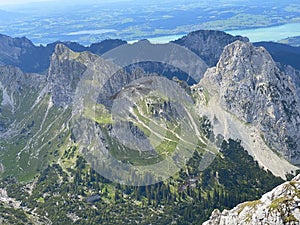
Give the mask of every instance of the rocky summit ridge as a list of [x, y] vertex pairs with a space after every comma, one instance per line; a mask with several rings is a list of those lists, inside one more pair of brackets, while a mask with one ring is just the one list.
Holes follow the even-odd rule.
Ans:
[[190, 33], [187, 35], [173, 42], [186, 47], [196, 54], [204, 60], [208, 66], [215, 66], [219, 60], [220, 56], [222, 53], [225, 46], [238, 40], [244, 42], [249, 42], [249, 39], [247, 37], [237, 36], [233, 36], [222, 31], [210, 30], [199, 30]]
[[299, 156], [300, 136], [299, 130], [300, 126], [299, 101], [292, 79], [279, 70], [269, 53], [262, 47], [255, 47], [250, 43], [237, 41], [226, 46], [216, 67], [210, 68], [206, 73], [200, 83], [205, 88], [217, 99], [219, 105], [225, 110], [239, 119], [245, 124], [255, 126], [259, 131], [260, 135], [266, 144], [273, 150], [280, 153], [283, 157], [294, 164], [299, 164], [300, 160]]
[[300, 218], [300, 212], [299, 208], [300, 204], [300, 175], [297, 175], [293, 180], [284, 183], [278, 186], [271, 191], [263, 195], [259, 200], [241, 203], [231, 210], [223, 210], [221, 213], [218, 209], [214, 210], [209, 220], [203, 223], [203, 225], [257, 225], [262, 224], [277, 225], [286, 224], [295, 225], [299, 224]]

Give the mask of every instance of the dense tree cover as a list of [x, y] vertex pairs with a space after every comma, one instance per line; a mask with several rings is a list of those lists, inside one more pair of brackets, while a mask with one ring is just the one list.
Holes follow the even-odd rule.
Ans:
[[32, 224], [32, 223], [25, 213], [20, 209], [16, 209], [4, 207], [4, 205], [2, 204], [0, 204], [0, 224], [3, 224], [5, 220], [6, 225], [7, 224], [13, 224], [17, 225], [28, 224]]
[[[8, 195], [22, 202], [21, 206], [27, 209], [25, 214], [23, 210], [15, 210], [0, 204], [0, 217], [6, 219], [10, 215], [9, 221], [23, 221], [23, 224], [30, 224], [30, 217], [48, 218], [56, 224], [133, 224], [137, 223], [146, 224], [169, 224], [173, 222], [179, 224], [200, 224], [208, 218], [214, 208], [230, 208], [243, 201], [256, 199], [283, 181], [279, 178], [275, 177], [269, 172], [262, 169], [242, 147], [239, 141], [230, 140], [221, 142], [220, 153], [209, 167], [203, 171], [199, 170], [199, 166], [202, 156], [201, 152], [195, 151], [194, 155], [189, 161], [186, 167], [173, 177], [163, 182], [148, 186], [142, 186], [138, 187], [115, 184], [96, 173], [85, 161], [82, 157], [78, 156], [75, 168], [64, 171], [59, 164], [54, 164], [45, 169], [33, 183], [34, 187], [31, 194], [28, 187], [12, 178], [7, 178], [2, 180], [0, 188], [6, 188]], [[100, 198], [95, 201], [86, 201], [89, 197], [97, 194]]]

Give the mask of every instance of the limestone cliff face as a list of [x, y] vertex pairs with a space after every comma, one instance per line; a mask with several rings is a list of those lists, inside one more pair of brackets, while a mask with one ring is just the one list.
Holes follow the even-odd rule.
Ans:
[[255, 47], [250, 43], [236, 41], [225, 48], [216, 67], [209, 69], [200, 83], [208, 89], [214, 89], [219, 98], [219, 101], [222, 107], [243, 121], [258, 127], [266, 143], [274, 150], [278, 152], [291, 162], [295, 164], [300, 164], [300, 132], [299, 134], [300, 124], [299, 103], [294, 84], [291, 79], [279, 70], [269, 53], [263, 47]]
[[244, 42], [248, 42], [249, 40], [248, 38], [240, 36], [233, 36], [224, 32], [220, 31], [208, 30], [198, 30], [200, 31], [195, 31], [188, 34], [188, 35], [181, 38], [175, 41], [175, 43], [183, 46], [189, 49], [195, 53], [199, 56], [205, 61], [208, 66], [215, 66], [218, 61], [221, 54], [225, 46], [235, 41], [239, 40]]
[[80, 54], [72, 51], [63, 45], [62, 44], [58, 44], [55, 49], [54, 53], [52, 54], [50, 66], [49, 71], [47, 77], [47, 82], [49, 86], [49, 91], [52, 95], [52, 100], [55, 105], [61, 107], [65, 107], [71, 104], [73, 100], [74, 93], [77, 85], [81, 77], [86, 70], [87, 69], [85, 65], [77, 59]]
[[271, 191], [263, 195], [261, 199], [257, 200], [258, 201], [247, 202], [240, 204], [231, 210], [225, 210], [221, 212], [218, 210], [214, 210], [209, 220], [203, 223], [203, 225], [265, 225], [263, 224], [276, 225], [287, 224], [296, 225], [300, 223], [300, 212], [299, 208], [300, 204], [300, 174], [291, 181], [283, 183], [284, 184], [278, 186]]
[[[83, 92], [82, 96], [88, 95], [93, 92], [97, 93], [106, 88], [109, 90], [113, 87], [105, 85], [107, 80], [117, 69], [112, 66], [113, 65], [102, 58], [89, 52], [75, 52], [71, 50], [63, 44], [57, 44], [54, 52], [52, 55], [49, 70], [47, 76], [48, 93], [51, 93], [53, 104], [56, 106], [65, 108], [69, 106], [73, 103], [76, 90], [78, 89], [78, 86], [82, 85], [85, 87], [79, 87], [80, 91]], [[120, 86], [122, 82], [118, 83], [121, 78], [113, 82], [116, 85]], [[84, 81], [97, 84], [89, 86]], [[87, 90], [82, 88], [90, 88]], [[81, 80], [83, 83], [80, 84]]]
[[282, 71], [284, 71], [285, 74], [291, 77], [294, 83], [296, 88], [296, 92], [298, 96], [299, 99], [300, 97], [300, 71], [295, 69], [291, 66], [287, 65], [284, 65], [280, 64], [280, 67]]

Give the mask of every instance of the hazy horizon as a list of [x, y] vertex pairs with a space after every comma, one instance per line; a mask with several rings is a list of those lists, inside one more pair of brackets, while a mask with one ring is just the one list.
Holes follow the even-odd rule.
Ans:
[[[6, 1], [0, 0], [0, 33], [15, 37], [21, 37], [26, 36], [36, 44], [45, 44], [57, 41], [72, 41], [87, 45], [107, 39], [120, 39], [131, 41], [142, 39], [169, 40], [168, 37], [176, 37], [197, 30], [243, 31], [249, 29], [252, 35], [254, 29], [260, 28], [277, 27], [284, 24], [300, 23], [300, 4], [296, 0], [292, 0], [288, 2], [267, 0], [262, 2], [258, 0], [216, 0], [208, 1], [186, 0], [147, 0], [143, 1], [131, 0], [85, 0], [67, 0], [62, 2], [57, 0], [16, 0]], [[273, 35], [272, 30], [270, 36], [251, 37], [252, 40], [272, 40], [277, 37], [286, 38], [297, 33], [285, 30]]]
[[[4, 6], [11, 6], [24, 5], [33, 4], [37, 5], [39, 3], [58, 3], [61, 5], [70, 4], [80, 4], [84, 5], [93, 4], [106, 4], [120, 2], [128, 2], [138, 4], [144, 3], [148, 3], [159, 4], [163, 2], [175, 3], [176, 4], [178, 3], [189, 4], [193, 3], [197, 5], [200, 4], [210, 4], [214, 3], [233, 4], [239, 4], [245, 2], [253, 3], [258, 2], [260, 1], [258, 0], [213, 0], [207, 1], [209, 0], [198, 2], [200, 1], [192, 0], [173, 0], [175, 1], [169, 0], [145, 0], [141, 1], [135, 0], [84, 0], [86, 1], [78, 0], [66, 0], [62, 2], [63, 1], [57, 0], [12, 0], [8, 1], [4, 0], [0, 0], [0, 7]], [[292, 3], [296, 0], [291, 0]], [[276, 0], [271, 2], [276, 2]]]
[[38, 5], [38, 3], [59, 3], [60, 5], [69, 4], [86, 4], [84, 5], [91, 4], [101, 4], [105, 3], [122, 2], [131, 2], [134, 0], [88, 0], [84, 1], [80, 0], [66, 0], [62, 2], [63, 1], [57, 0], [14, 0], [8, 1], [4, 0], [0, 0], [0, 7], [26, 5], [31, 5], [33, 4]]

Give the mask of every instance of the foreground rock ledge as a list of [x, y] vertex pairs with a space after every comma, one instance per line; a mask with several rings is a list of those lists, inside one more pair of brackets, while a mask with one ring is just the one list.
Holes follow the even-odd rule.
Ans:
[[261, 199], [254, 201], [247, 202], [239, 204], [231, 210], [224, 210], [221, 212], [217, 209], [213, 211], [211, 216], [209, 220], [203, 223], [203, 225], [261, 225], [265, 224], [272, 225], [278, 225], [285, 224], [296, 225], [300, 224], [300, 175], [297, 175], [293, 180], [284, 183], [278, 186], [271, 191], [263, 195]]

